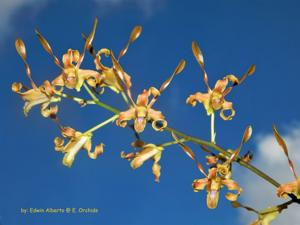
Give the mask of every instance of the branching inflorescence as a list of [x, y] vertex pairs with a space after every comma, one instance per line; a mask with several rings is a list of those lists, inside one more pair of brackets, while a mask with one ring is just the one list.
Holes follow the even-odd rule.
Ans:
[[[77, 50], [69, 49], [62, 57], [62, 63], [55, 55], [49, 43], [37, 29], [35, 32], [45, 51], [53, 58], [55, 65], [61, 69], [61, 73], [51, 81], [46, 80], [39, 87], [33, 80], [27, 58], [25, 45], [21, 39], [17, 39], [15, 43], [16, 49], [24, 63], [27, 76], [30, 82], [31, 88], [27, 87], [20, 83], [12, 83], [12, 90], [20, 96], [25, 102], [23, 110], [26, 117], [33, 106], [39, 105], [43, 117], [50, 118], [58, 125], [62, 137], [56, 137], [54, 141], [55, 150], [64, 154], [63, 165], [71, 167], [79, 151], [85, 149], [90, 159], [95, 159], [104, 152], [104, 143], [98, 143], [92, 152], [92, 136], [95, 131], [113, 122], [120, 127], [131, 127], [137, 138], [132, 144], [136, 151], [129, 153], [121, 152], [121, 157], [130, 161], [133, 169], [139, 168], [148, 160], [153, 160], [152, 170], [156, 182], [159, 182], [161, 171], [159, 161], [165, 148], [174, 145], [179, 145], [186, 154], [195, 162], [198, 169], [204, 177], [193, 180], [192, 187], [195, 192], [206, 190], [207, 194], [207, 206], [212, 209], [216, 208], [218, 203], [220, 190], [225, 186], [228, 190], [226, 197], [235, 208], [240, 207], [258, 214], [258, 219], [252, 223], [266, 225], [276, 218], [282, 210], [286, 209], [291, 203], [300, 203], [300, 182], [288, 153], [288, 148], [274, 125], [273, 129], [274, 135], [286, 156], [295, 180], [286, 184], [280, 184], [269, 176], [250, 164], [253, 154], [247, 151], [244, 155], [240, 155], [243, 145], [251, 138], [252, 130], [251, 125], [246, 128], [239, 146], [235, 149], [224, 149], [216, 144], [215, 113], [219, 111], [222, 120], [231, 120], [235, 115], [233, 104], [225, 99], [232, 89], [244, 82], [246, 78], [255, 72], [255, 65], [251, 65], [246, 73], [239, 78], [232, 74], [227, 75], [216, 82], [214, 88], [210, 87], [202, 53], [196, 42], [192, 42], [192, 51], [203, 73], [203, 79], [207, 89], [207, 93], [196, 92], [187, 98], [186, 103], [195, 106], [197, 102], [202, 103], [211, 120], [210, 141], [206, 141], [199, 138], [193, 137], [169, 127], [167, 121], [162, 112], [153, 108], [154, 104], [158, 98], [169, 85], [175, 76], [182, 72], [185, 66], [185, 60], [180, 60], [173, 73], [159, 88], [151, 87], [145, 90], [134, 100], [131, 91], [131, 77], [125, 72], [120, 63], [120, 59], [125, 55], [130, 45], [137, 40], [142, 31], [141, 25], [134, 27], [127, 43], [116, 58], [112, 50], [105, 48], [96, 51], [92, 44], [95, 34], [98, 21], [96, 18], [92, 30], [88, 36], [82, 35], [85, 41], [82, 53]], [[277, 197], [292, 199], [280, 205], [270, 207], [260, 211], [253, 209], [236, 201], [243, 190], [233, 178], [232, 163], [237, 163], [253, 172], [277, 188]], [[63, 98], [70, 99], [85, 107], [90, 104], [97, 105], [113, 113], [113, 116], [85, 131], [79, 131], [71, 127], [63, 126], [58, 118], [58, 104]], [[155, 131], [165, 131], [170, 133], [173, 140], [162, 144], [145, 143], [139, 137], [149, 122]], [[99, 98], [106, 87], [122, 97], [128, 108], [121, 111], [103, 102]], [[206, 160], [209, 168], [205, 169], [197, 159], [196, 155], [191, 148], [187, 146], [187, 142], [199, 145], [207, 153]], [[80, 93], [83, 87], [92, 99], [84, 99], [66, 94], [63, 89], [73, 89]], [[87, 52], [90, 52], [96, 68], [90, 69], [80, 68]], [[105, 66], [100, 59], [104, 56], [111, 58], [112, 67]]]

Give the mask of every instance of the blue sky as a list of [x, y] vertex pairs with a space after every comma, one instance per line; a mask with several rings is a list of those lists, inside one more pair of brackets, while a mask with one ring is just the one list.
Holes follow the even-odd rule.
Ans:
[[[220, 224], [248, 224], [238, 210], [232, 209], [228, 201], [222, 196], [217, 210], [208, 210], [205, 203], [205, 193], [193, 193], [191, 186], [193, 180], [201, 177], [193, 162], [176, 146], [168, 148], [164, 153], [161, 161], [162, 169], [161, 183], [157, 184], [153, 181], [150, 162], [134, 172], [128, 162], [120, 159], [120, 150], [131, 151], [130, 144], [134, 136], [127, 130], [111, 125], [96, 132], [93, 139], [94, 143], [105, 142], [105, 153], [95, 161], [88, 158], [85, 152], [80, 152], [71, 170], [61, 164], [62, 155], [54, 151], [53, 139], [60, 134], [54, 124], [42, 118], [36, 108], [25, 119], [22, 111], [23, 101], [9, 90], [12, 82], [27, 82], [22, 62], [15, 52], [14, 39], [21, 36], [27, 46], [28, 58], [34, 79], [39, 84], [46, 79], [53, 79], [59, 72], [34, 35], [34, 29], [38, 28], [50, 42], [59, 57], [69, 48], [82, 50], [83, 44], [80, 34], [89, 32], [95, 17], [100, 19], [94, 42], [96, 48], [108, 47], [117, 52], [124, 46], [134, 25], [143, 25], [142, 35], [130, 48], [121, 63], [132, 77], [134, 95], [151, 86], [158, 87], [172, 72], [181, 58], [187, 60], [186, 69], [173, 82], [156, 103], [155, 108], [162, 110], [170, 126], [203, 139], [209, 139], [209, 120], [201, 105], [193, 108], [185, 104], [186, 97], [197, 91], [205, 91], [200, 69], [192, 54], [191, 43], [195, 39], [199, 44], [204, 56], [210, 84], [230, 73], [241, 76], [253, 62], [257, 67], [256, 73], [228, 96], [228, 100], [233, 101], [237, 114], [231, 122], [222, 121], [217, 116], [217, 143], [226, 148], [236, 148], [244, 130], [250, 123], [253, 127], [255, 137], [247, 145], [244, 151], [260, 149], [261, 137], [268, 137], [274, 122], [285, 135], [299, 127], [300, 107], [299, 103], [300, 13], [300, 1], [254, 0], [205, 1], [135, 0], [42, 1], [30, 0], [2, 0], [0, 4], [0, 13], [3, 18], [0, 24], [0, 67], [2, 71], [2, 111], [0, 173], [1, 180], [0, 193], [0, 225], [64, 224], [93, 225], [99, 224], [120, 225], [155, 224], [159, 225], [178, 224], [194, 225], [201, 224], [213, 225]], [[72, 102], [64, 101], [59, 112], [63, 124], [72, 126], [80, 130], [85, 130], [100, 122], [112, 114], [93, 105], [82, 109]], [[101, 213], [94, 215], [20, 215], [20, 208], [32, 208], [97, 207]], [[170, 140], [170, 136], [147, 129], [142, 138], [148, 142], [161, 143]], [[119, 97], [107, 90], [102, 100], [122, 109], [126, 109]], [[92, 58], [87, 56], [84, 63], [85, 67], [92, 67]], [[191, 145], [201, 160], [204, 156], [197, 146]], [[248, 171], [237, 169], [236, 173], [239, 178]], [[243, 185], [247, 186], [251, 181], [244, 178]], [[272, 157], [272, 148], [265, 158]], [[254, 162], [265, 164], [262, 160]]]

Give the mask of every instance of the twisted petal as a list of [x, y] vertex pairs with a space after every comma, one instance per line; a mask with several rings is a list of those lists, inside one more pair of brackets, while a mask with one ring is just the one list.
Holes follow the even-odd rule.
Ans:
[[159, 182], [160, 177], [161, 173], [161, 167], [158, 163], [154, 162], [152, 167], [152, 171], [155, 178], [155, 182]]
[[104, 144], [100, 143], [102, 144], [97, 145], [92, 153], [89, 149], [88, 151], [88, 155], [91, 159], [95, 159], [100, 155], [102, 155], [104, 151]]
[[232, 191], [236, 191], [237, 193], [238, 194], [228, 193], [226, 194], [226, 198], [230, 201], [236, 201], [242, 190], [234, 180], [230, 179], [225, 179], [223, 180], [222, 181], [222, 185], [226, 186], [228, 190]]
[[222, 93], [224, 92], [228, 84], [228, 79], [224, 78], [222, 80], [218, 80], [215, 85], [214, 90], [215, 91]]
[[62, 60], [65, 68], [74, 66], [73, 62], [77, 63], [79, 59], [80, 55], [79, 51], [77, 50], [68, 49], [67, 53], [63, 55]]
[[197, 101], [201, 103], [203, 103], [208, 100], [209, 102], [210, 94], [208, 93], [204, 93], [206, 94], [199, 92], [198, 92], [194, 94], [189, 96], [186, 101], [186, 103], [191, 105], [194, 106], [196, 105]]
[[117, 120], [116, 122], [117, 126], [125, 127], [127, 125], [127, 121], [131, 120], [135, 118], [135, 110], [136, 112], [135, 108], [131, 108], [128, 110], [120, 113], [120, 115]]
[[[220, 117], [224, 120], [230, 120], [234, 117], [235, 113], [235, 110], [233, 109], [232, 102], [223, 101], [225, 102], [222, 105], [222, 110], [220, 112]], [[230, 115], [226, 116], [225, 117], [224, 111], [227, 111], [225, 110], [229, 110], [231, 111]]]
[[43, 117], [48, 118], [48, 117], [55, 118], [58, 111], [58, 107], [57, 105], [53, 106], [49, 106], [49, 103], [44, 103], [43, 105], [42, 103], [41, 109], [41, 113]]
[[166, 126], [167, 128], [167, 122], [164, 118], [163, 113], [162, 115], [161, 111], [157, 111], [151, 108], [149, 108], [148, 111], [148, 120], [153, 120], [152, 125], [153, 129], [157, 131], [162, 131]]
[[138, 95], [136, 104], [139, 106], [144, 106], [145, 108], [148, 104], [148, 100], [150, 93], [148, 90], [144, 90], [142, 94]]
[[55, 149], [57, 151], [63, 151], [64, 145], [64, 139], [60, 138], [61, 137], [57, 137], [54, 139]]

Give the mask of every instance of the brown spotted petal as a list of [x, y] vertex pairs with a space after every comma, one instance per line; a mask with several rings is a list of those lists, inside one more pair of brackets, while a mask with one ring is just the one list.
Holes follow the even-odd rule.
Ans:
[[292, 194], [296, 196], [299, 200], [300, 198], [300, 178], [298, 178], [298, 179], [289, 183], [283, 184], [281, 184], [279, 188], [277, 190], [277, 196], [281, 198], [285, 198], [289, 195], [287, 194]]

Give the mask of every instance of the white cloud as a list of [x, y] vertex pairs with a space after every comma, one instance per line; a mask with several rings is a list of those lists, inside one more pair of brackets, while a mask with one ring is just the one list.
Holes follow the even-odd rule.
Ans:
[[1, 41], [9, 35], [14, 29], [13, 25], [13, 21], [18, 17], [17, 12], [24, 7], [31, 7], [31, 8], [36, 10], [36, 12], [39, 11], [47, 0], [1, 0], [0, 3], [0, 16], [1, 14], [0, 25]]
[[[254, 156], [255, 157], [252, 163], [275, 179], [276, 180], [281, 183], [289, 182], [293, 180], [293, 176], [288, 166], [287, 160], [272, 134], [263, 134], [256, 138], [257, 144], [257, 151]], [[283, 202], [282, 200], [276, 199], [276, 188], [254, 175], [249, 170], [240, 175], [239, 179], [244, 191], [240, 201], [256, 209], [262, 209], [272, 205], [278, 204]], [[283, 137], [288, 145], [290, 156], [296, 167], [296, 172], [300, 173], [300, 126], [297, 125], [287, 130], [289, 131], [284, 134], [283, 132]], [[300, 220], [299, 205], [291, 205], [288, 210], [284, 211], [271, 225], [300, 225]], [[257, 217], [256, 215], [240, 209], [241, 224], [248, 224]]]
[[[50, 0], [0, 0], [0, 13], [1, 17], [0, 22], [0, 44], [10, 34], [16, 29], [14, 26], [14, 22], [20, 19], [18, 12], [24, 7], [29, 7], [31, 11], [30, 12], [30, 17], [34, 18], [36, 14], [40, 13], [43, 8], [46, 4], [50, 2]], [[145, 17], [152, 16], [156, 11], [162, 7], [164, 0], [91, 0], [99, 6], [99, 10], [104, 13], [108, 13], [113, 10], [118, 9], [122, 9], [129, 5], [136, 7], [136, 9], [141, 11]]]

